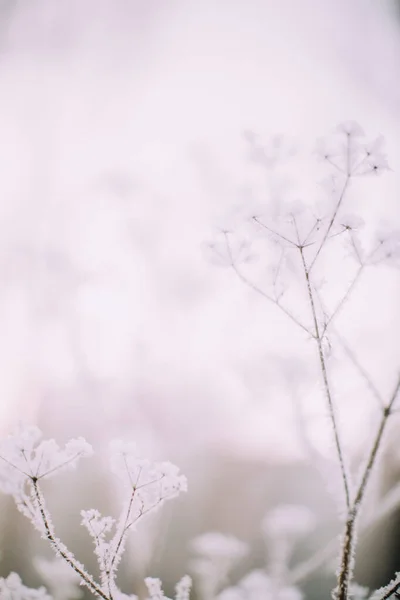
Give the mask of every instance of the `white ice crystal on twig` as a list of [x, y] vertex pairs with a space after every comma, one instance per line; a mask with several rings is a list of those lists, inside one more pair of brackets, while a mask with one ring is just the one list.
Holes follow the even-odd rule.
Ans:
[[0, 442], [0, 489], [5, 493], [13, 495], [19, 495], [26, 482], [33, 479], [37, 481], [49, 477], [63, 469], [76, 467], [80, 458], [90, 456], [93, 452], [91, 446], [82, 438], [70, 440], [63, 449], [53, 440], [41, 440], [42, 434], [37, 427], [20, 428], [20, 429]]
[[168, 462], [154, 462], [138, 457], [136, 447], [132, 444], [115, 441], [110, 446], [110, 458], [112, 471], [121, 479], [127, 492], [126, 499], [123, 505], [120, 517], [116, 520], [109, 516], [102, 516], [97, 510], [93, 509], [82, 511], [82, 523], [87, 529], [94, 541], [96, 555], [100, 569], [102, 589], [110, 595], [115, 596], [117, 570], [126, 546], [127, 534], [134, 529], [141, 518], [161, 507], [164, 502], [175, 497], [181, 492], [187, 490], [187, 482], [185, 477], [179, 473], [178, 467]]

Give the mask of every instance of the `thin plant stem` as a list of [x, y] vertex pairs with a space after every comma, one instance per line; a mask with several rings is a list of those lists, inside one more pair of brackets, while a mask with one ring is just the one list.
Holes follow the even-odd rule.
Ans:
[[90, 590], [93, 594], [98, 596], [105, 600], [110, 600], [101, 588], [85, 570], [83, 566], [76, 561], [71, 553], [67, 551], [65, 547], [55, 536], [53, 528], [50, 521], [41, 491], [38, 484], [38, 479], [35, 477], [31, 477], [31, 481], [35, 499], [38, 505], [40, 515], [44, 528], [46, 537], [54, 551], [69, 564], [80, 577], [82, 581]]
[[393, 405], [397, 398], [400, 388], [400, 375], [387, 405], [383, 408], [381, 420], [371, 448], [367, 462], [353, 501], [347, 517], [343, 542], [340, 568], [338, 578], [338, 584], [336, 590], [336, 596], [337, 600], [347, 600], [348, 596], [349, 586], [352, 575], [355, 544], [355, 532], [356, 522], [372, 471], [377, 459], [383, 436]]
[[350, 496], [348, 478], [341, 444], [339, 436], [337, 421], [327, 371], [324, 353], [322, 343], [322, 338], [319, 326], [316, 308], [310, 278], [310, 274], [305, 260], [303, 248], [300, 245], [299, 249], [305, 277], [306, 281], [307, 291], [314, 324], [314, 338], [317, 344], [319, 361], [322, 375], [325, 393], [328, 405], [329, 415], [333, 431], [335, 444], [340, 466], [344, 489], [346, 506], [348, 510], [350, 506]]
[[285, 241], [294, 247], [297, 247], [297, 244], [288, 238], [278, 232], [277, 232], [260, 221], [257, 217], [253, 217], [254, 222], [255, 222], [262, 227], [277, 237]]
[[304, 325], [287, 309], [277, 300], [270, 296], [255, 284], [245, 277], [238, 269], [235, 264], [232, 264], [232, 267], [235, 273], [241, 281], [266, 299], [274, 304], [299, 327], [308, 334], [308, 336], [313, 337], [313, 333]]
[[346, 302], [361, 276], [365, 268], [365, 264], [361, 264], [357, 272], [346, 291], [336, 307], [325, 324], [322, 331], [321, 338], [325, 335], [326, 331], [331, 323], [338, 315]]
[[313, 259], [311, 262], [308, 270], [311, 271], [323, 248], [329, 236], [331, 230], [333, 226], [339, 210], [344, 198], [351, 179], [351, 175], [349, 172], [346, 176], [344, 184], [337, 203], [332, 216], [329, 223], [324, 235]]
[[374, 383], [371, 379], [367, 372], [361, 364], [356, 356], [353, 351], [349, 346], [346, 340], [340, 335], [336, 329], [334, 331], [335, 338], [336, 337], [350, 360], [366, 383], [372, 394], [375, 398], [378, 403], [380, 408], [384, 408], [384, 402], [382, 396]]
[[237, 267], [233, 258], [232, 252], [227, 233], [225, 231], [225, 240], [228, 253], [230, 260], [231, 266], [233, 270], [240, 280], [256, 292], [262, 296], [266, 299], [274, 304], [290, 318], [293, 322], [310, 336], [313, 335], [308, 328], [304, 325], [287, 309], [276, 299], [269, 295], [260, 288], [255, 284], [248, 279], [241, 273]]

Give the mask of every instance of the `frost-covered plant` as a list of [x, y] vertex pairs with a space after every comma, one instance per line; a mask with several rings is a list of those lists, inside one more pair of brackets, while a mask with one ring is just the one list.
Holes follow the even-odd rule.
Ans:
[[[329, 201], [313, 205], [294, 200], [242, 207], [234, 211], [234, 220], [242, 214], [248, 232], [250, 226], [256, 238], [264, 237], [270, 241], [269, 257], [276, 257], [275, 264], [269, 265], [270, 288], [265, 290], [244, 271], [257, 258], [252, 237], [242, 235], [230, 227], [222, 228], [214, 239], [204, 246], [212, 262], [231, 269], [238, 278], [288, 318], [314, 347], [342, 485], [340, 516], [344, 519], [336, 587], [333, 593], [335, 600], [366, 599], [370, 592], [352, 580], [360, 511], [375, 467], [379, 459], [389, 418], [395, 410], [400, 388], [399, 376], [388, 399], [383, 397], [350, 348], [335, 329], [335, 322], [364, 272], [383, 262], [395, 268], [400, 266], [400, 233], [386, 223], [376, 231], [372, 243], [366, 248], [359, 234], [364, 224], [363, 218], [344, 211], [349, 191], [360, 177], [379, 175], [389, 169], [382, 136], [370, 142], [364, 142], [364, 134], [358, 123], [348, 122], [338, 126], [333, 136], [318, 141], [316, 153], [332, 171], [321, 187]], [[57, 536], [42, 488], [42, 482], [67, 469], [76, 467], [80, 459], [92, 455], [92, 447], [82, 438], [71, 440], [63, 449], [53, 440], [42, 440], [40, 429], [30, 427], [21, 429], [0, 442], [0, 490], [13, 497], [19, 510], [27, 517], [56, 554], [56, 562], [36, 561], [36, 565], [52, 595], [43, 588], [33, 589], [26, 587], [15, 572], [0, 580], [0, 600], [71, 600], [79, 597], [78, 583], [103, 600], [136, 600], [136, 596], [124, 594], [117, 585], [118, 569], [126, 548], [127, 536], [144, 516], [154, 511], [186, 489], [186, 480], [173, 464], [152, 462], [138, 457], [134, 446], [117, 442], [110, 447], [111, 469], [121, 480], [126, 495], [119, 518], [103, 515], [94, 508], [81, 511], [82, 523], [92, 538], [99, 569], [99, 578], [92, 575]], [[205, 534], [193, 541], [192, 548], [197, 555], [192, 564], [202, 600], [301, 600], [302, 594], [297, 586], [305, 575], [330, 559], [337, 550], [336, 542], [301, 564], [291, 566], [294, 545], [315, 526], [314, 517], [306, 507], [286, 505], [277, 507], [265, 517], [262, 526], [268, 557], [266, 569], [253, 570], [235, 584], [227, 587], [229, 572], [247, 552], [247, 545], [233, 537], [215, 533]], [[356, 474], [351, 473], [349, 457], [345, 455], [337, 414], [337, 401], [333, 388], [329, 359], [335, 342], [341, 343], [348, 358], [358, 371], [379, 404], [379, 418], [363, 463]], [[342, 240], [345, 252], [354, 261], [353, 278], [333, 307], [325, 294], [320, 266], [327, 249]], [[286, 150], [281, 138], [275, 138], [267, 148], [254, 133], [246, 132], [250, 160], [263, 169], [272, 169], [279, 160], [290, 158], [294, 150]], [[400, 593], [400, 573], [388, 585], [372, 593], [369, 600], [385, 600]], [[146, 578], [149, 600], [166, 600], [160, 579]], [[186, 575], [176, 586], [175, 600], [188, 600], [192, 581]], [[308, 310], [308, 315], [299, 314], [297, 300], [302, 293]], [[397, 489], [385, 505], [387, 511], [400, 494]], [[290, 286], [288, 280], [293, 285], [295, 302], [290, 306]]]
[[[333, 134], [327, 138], [318, 140], [316, 154], [332, 171], [322, 183], [322, 189], [328, 199], [314, 204], [303, 202], [295, 198], [289, 201], [279, 196], [278, 200], [262, 203], [254, 201], [234, 209], [228, 226], [222, 227], [212, 240], [204, 244], [204, 250], [211, 261], [219, 266], [229, 268], [246, 285], [284, 314], [306, 337], [306, 343], [314, 343], [321, 383], [331, 426], [332, 438], [340, 471], [343, 495], [339, 514], [344, 521], [336, 588], [333, 593], [336, 600], [344, 600], [359, 594], [352, 585], [358, 520], [372, 472], [378, 460], [388, 420], [394, 410], [400, 387], [400, 377], [395, 381], [391, 395], [387, 398], [382, 397], [367, 372], [360, 364], [351, 348], [344, 344], [347, 355], [379, 402], [380, 416], [363, 464], [357, 475], [353, 475], [349, 466], [349, 458], [345, 453], [337, 416], [337, 401], [334, 392], [329, 360], [334, 342], [343, 342], [334, 325], [364, 272], [378, 264], [400, 267], [400, 232], [392, 226], [386, 224], [372, 236], [373, 240], [367, 249], [358, 234], [365, 221], [357, 215], [347, 213], [346, 203], [350, 190], [361, 177], [379, 175], [390, 170], [384, 150], [384, 140], [382, 136], [365, 143], [363, 129], [356, 122], [350, 121], [338, 126]], [[344, 252], [354, 260], [353, 277], [333, 307], [323, 288], [329, 272], [320, 272], [321, 262], [328, 248], [333, 249], [338, 241], [342, 241], [340, 261]], [[261, 238], [268, 240], [269, 287], [265, 286], [265, 268], [263, 286], [246, 273], [246, 266], [257, 258], [254, 242]], [[275, 166], [271, 147], [267, 150], [256, 135], [247, 133], [245, 137], [252, 163], [268, 171]], [[400, 576], [387, 588], [373, 596], [380, 600], [400, 589]], [[302, 314], [299, 298], [303, 298], [308, 314]], [[281, 553], [287, 553], [289, 549], [281, 547]], [[275, 526], [269, 522], [270, 531]]]
[[[53, 440], [42, 440], [41, 431], [37, 427], [20, 428], [0, 443], [0, 488], [4, 493], [12, 495], [18, 508], [49, 543], [57, 558], [57, 562], [36, 561], [36, 566], [52, 592], [54, 600], [65, 600], [79, 597], [76, 587], [76, 582], [87, 587], [94, 595], [105, 600], [132, 600], [136, 597], [123, 594], [119, 589], [116, 582], [118, 568], [124, 552], [128, 533], [135, 528], [141, 518], [159, 508], [165, 501], [173, 498], [186, 489], [186, 479], [175, 465], [167, 462], [153, 462], [139, 458], [133, 445], [120, 442], [112, 443], [110, 450], [111, 469], [122, 481], [127, 494], [118, 520], [108, 516], [102, 516], [97, 509], [82, 510], [82, 522], [93, 539], [101, 579], [97, 582], [94, 577], [57, 536], [42, 490], [42, 481], [67, 468], [74, 468], [81, 458], [90, 456], [93, 452], [91, 446], [82, 438], [69, 441], [63, 449]], [[0, 597], [12, 600], [51, 599], [44, 589], [32, 590], [23, 585], [18, 575], [12, 573], [5, 579], [0, 579], [0, 589], [4, 593]], [[178, 586], [181, 600], [186, 600], [191, 583], [186, 577]]]

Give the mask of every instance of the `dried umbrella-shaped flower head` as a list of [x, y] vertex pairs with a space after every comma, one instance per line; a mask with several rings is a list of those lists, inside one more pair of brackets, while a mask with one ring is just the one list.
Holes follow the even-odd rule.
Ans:
[[111, 455], [110, 461], [112, 471], [122, 480], [123, 484], [131, 490], [135, 492], [135, 496], [144, 506], [149, 506], [154, 502], [158, 503], [176, 496], [181, 492], [187, 490], [187, 481], [186, 477], [180, 474], [178, 467], [169, 462], [153, 462], [149, 460], [140, 458], [138, 456], [137, 450], [134, 444], [115, 441], [110, 445]]
[[0, 489], [5, 493], [19, 497], [27, 481], [38, 480], [49, 477], [63, 469], [70, 468], [75, 468], [80, 458], [90, 456], [93, 452], [92, 447], [82, 438], [70, 440], [63, 449], [53, 440], [41, 440], [42, 434], [37, 427], [29, 427], [20, 429], [0, 442]]

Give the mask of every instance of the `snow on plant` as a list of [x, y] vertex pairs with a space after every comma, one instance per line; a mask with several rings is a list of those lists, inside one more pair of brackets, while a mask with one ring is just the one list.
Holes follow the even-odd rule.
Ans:
[[[175, 465], [167, 462], [155, 463], [138, 457], [134, 446], [120, 442], [112, 443], [110, 450], [111, 469], [125, 482], [126, 500], [118, 519], [108, 516], [101, 516], [97, 509], [82, 510], [82, 522], [93, 539], [100, 572], [100, 582], [96, 580], [57, 536], [45, 500], [41, 485], [42, 480], [52, 477], [61, 470], [77, 467], [78, 459], [92, 455], [92, 447], [82, 438], [69, 441], [63, 449], [53, 440], [41, 440], [42, 434], [37, 427], [20, 428], [0, 443], [0, 490], [13, 496], [18, 508], [50, 544], [57, 557], [56, 563], [37, 559], [36, 566], [53, 593], [53, 600], [71, 600], [78, 597], [76, 582], [87, 587], [94, 595], [105, 600], [134, 600], [135, 596], [123, 594], [119, 589], [116, 582], [118, 567], [124, 552], [128, 533], [135, 528], [141, 518], [162, 506], [165, 501], [175, 497], [182, 491], [186, 491], [186, 479]], [[0, 590], [5, 591], [1, 597], [17, 600], [50, 599], [44, 589], [31, 590], [23, 585], [18, 575], [11, 573], [8, 578], [0, 580]], [[180, 587], [180, 600], [185, 600], [188, 580], [182, 580]]]
[[[240, 236], [233, 228], [223, 228], [216, 238], [205, 244], [208, 257], [219, 266], [229, 268], [240, 280], [286, 316], [305, 336], [305, 343], [313, 343], [341, 478], [343, 528], [336, 587], [333, 593], [335, 600], [366, 599], [370, 591], [352, 581], [360, 512], [373, 472], [379, 459], [389, 418], [394, 411], [400, 388], [400, 376], [395, 383], [390, 397], [384, 399], [365, 370], [334, 328], [334, 323], [366, 269], [385, 263], [396, 268], [400, 266], [400, 233], [387, 224], [378, 229], [370, 247], [364, 247], [359, 234], [364, 224], [363, 219], [344, 210], [349, 190], [361, 177], [379, 175], [390, 170], [384, 150], [383, 137], [364, 143], [364, 132], [357, 123], [350, 121], [338, 126], [333, 136], [318, 141], [316, 153], [332, 171], [320, 187], [329, 200], [312, 206], [296, 200], [275, 202], [270, 205], [257, 204], [234, 210], [236, 222], [241, 215], [254, 233], [254, 239], [265, 238], [270, 242], [269, 257], [276, 257], [275, 264], [269, 266], [270, 289], [264, 289], [243, 270], [258, 257], [251, 236]], [[20, 429], [0, 442], [0, 490], [13, 497], [19, 510], [28, 518], [56, 554], [57, 562], [35, 561], [53, 596], [53, 600], [71, 600], [79, 597], [76, 583], [86, 586], [92, 594], [105, 600], [136, 600], [136, 596], [123, 594], [117, 586], [118, 569], [126, 547], [127, 536], [144, 516], [154, 511], [186, 489], [186, 480], [175, 466], [167, 462], [156, 463], [139, 458], [133, 445], [116, 442], [110, 449], [112, 471], [121, 479], [126, 495], [119, 518], [103, 515], [94, 508], [81, 511], [82, 523], [92, 538], [100, 574], [98, 581], [57, 536], [42, 488], [42, 482], [66, 469], [75, 468], [80, 459], [92, 455], [92, 447], [82, 438], [69, 441], [63, 449], [53, 440], [42, 440], [40, 429], [29, 427]], [[229, 574], [247, 551], [247, 546], [236, 538], [216, 533], [204, 534], [193, 541], [192, 550], [198, 555], [192, 564], [202, 600], [301, 600], [302, 594], [297, 586], [309, 574], [337, 554], [337, 541], [295, 567], [290, 564], [294, 545], [315, 526], [313, 514], [305, 507], [285, 505], [274, 509], [265, 517], [262, 527], [267, 548], [268, 562], [265, 570], [252, 570], [235, 585], [227, 587]], [[380, 415], [363, 463], [357, 475], [352, 474], [345, 454], [337, 416], [337, 401], [333, 387], [329, 358], [332, 342], [344, 345], [347, 357], [358, 371], [379, 404]], [[340, 240], [355, 266], [353, 279], [335, 305], [330, 308], [319, 266], [328, 246], [333, 248]], [[245, 134], [250, 160], [259, 167], [269, 170], [281, 159], [289, 159], [294, 149], [286, 149], [281, 138], [274, 138], [268, 148], [252, 131]], [[6, 578], [0, 578], [0, 598], [6, 600], [52, 600], [45, 588], [33, 589], [24, 586], [18, 574], [12, 573]], [[400, 592], [400, 573], [388, 585], [372, 593], [369, 600], [386, 600]], [[166, 600], [160, 580], [146, 578], [149, 600]], [[298, 304], [290, 305], [288, 279], [294, 287], [296, 301], [302, 292], [309, 315], [298, 315]], [[191, 579], [185, 575], [176, 587], [175, 600], [188, 600], [191, 586]]]
[[[344, 521], [336, 589], [334, 593], [335, 600], [348, 600], [353, 579], [353, 571], [359, 512], [366, 493], [372, 472], [378, 460], [388, 420], [394, 410], [400, 387], [400, 376], [395, 383], [390, 398], [382, 398], [365, 370], [356, 358], [352, 350], [346, 346], [346, 354], [379, 401], [380, 417], [359, 475], [354, 477], [350, 471], [338, 424], [336, 399], [332, 383], [332, 373], [328, 363], [333, 341], [342, 341], [334, 328], [334, 324], [364, 272], [375, 265], [384, 263], [395, 268], [400, 267], [400, 232], [391, 226], [386, 225], [375, 233], [375, 241], [366, 249], [358, 234], [365, 222], [358, 215], [346, 214], [345, 206], [349, 190], [363, 176], [378, 176], [390, 170], [384, 150], [384, 140], [382, 136], [368, 142], [364, 142], [364, 130], [355, 122], [349, 121], [339, 125], [330, 137], [318, 140], [315, 153], [332, 171], [321, 184], [327, 199], [312, 206], [298, 200], [271, 202], [260, 206], [258, 202], [235, 212], [245, 217], [245, 236], [242, 225], [223, 227], [215, 237], [204, 245], [204, 249], [213, 262], [230, 269], [246, 285], [289, 318], [292, 323], [306, 335], [306, 343], [313, 342], [332, 433], [333, 442], [341, 475], [342, 493], [341, 515]], [[319, 266], [327, 248], [334, 248], [337, 241], [343, 241], [347, 253], [355, 263], [354, 275], [337, 304], [329, 308], [329, 298], [324, 296], [325, 273], [319, 272]], [[264, 235], [269, 244], [268, 257], [276, 259], [274, 264], [269, 266], [270, 279], [268, 288], [259, 284], [246, 274], [246, 264], [255, 260], [254, 242]], [[275, 164], [257, 136], [247, 134], [245, 138], [248, 144], [250, 161], [269, 172]], [[389, 589], [376, 597], [387, 598], [400, 588], [396, 580]], [[304, 297], [309, 316], [299, 316], [299, 297]], [[295, 291], [293, 304], [289, 303], [290, 298], [288, 280]], [[253, 238], [249, 232], [249, 225], [253, 227]], [[312, 560], [312, 568], [320, 562]]]

